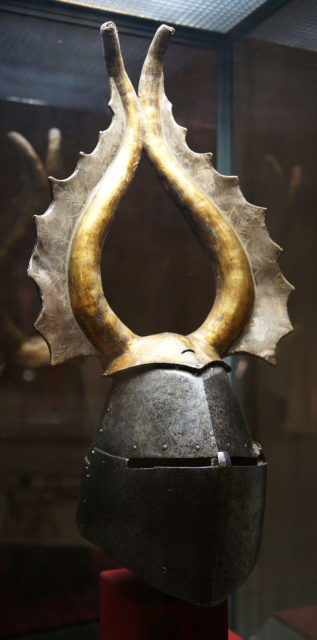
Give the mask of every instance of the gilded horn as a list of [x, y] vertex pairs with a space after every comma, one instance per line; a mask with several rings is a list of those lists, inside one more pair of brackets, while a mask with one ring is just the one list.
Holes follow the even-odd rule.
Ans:
[[116, 29], [112, 22], [102, 26], [102, 36], [106, 62], [110, 77], [111, 99], [109, 103], [114, 115], [109, 129], [100, 133], [96, 149], [90, 154], [82, 153], [76, 169], [67, 180], [51, 179], [53, 199], [49, 209], [41, 216], [36, 216], [36, 225], [38, 240], [29, 265], [29, 274], [37, 284], [41, 294], [43, 307], [35, 325], [50, 346], [51, 364], [56, 364], [79, 355], [99, 355], [104, 362], [118, 353], [134, 335], [114, 314], [104, 298], [100, 281], [100, 255], [103, 239], [116, 207], [132, 178], [140, 157], [142, 142], [138, 102], [123, 65]]
[[181, 209], [191, 225], [207, 248], [213, 259], [215, 269], [216, 289], [215, 301], [204, 323], [188, 337], [194, 340], [197, 338], [212, 346], [221, 357], [226, 354], [232, 343], [238, 338], [250, 315], [254, 299], [254, 289], [253, 280], [247, 256], [239, 239], [229, 222], [223, 217], [214, 202], [206, 196], [196, 183], [189, 170], [182, 166], [173, 153], [173, 145], [169, 145], [169, 137], [164, 129], [164, 99], [163, 60], [170, 38], [175, 30], [163, 25], [158, 30], [151, 44], [141, 75], [139, 87], [139, 96], [142, 109], [144, 128], [144, 148], [162, 183], [171, 197]]
[[139, 92], [142, 109], [144, 132], [144, 148], [163, 185], [182, 211], [213, 257], [216, 281], [216, 300], [204, 323], [186, 338], [196, 345], [200, 341], [217, 352], [221, 357], [235, 353], [250, 353], [275, 364], [275, 352], [278, 341], [293, 329], [288, 315], [287, 300], [293, 288], [280, 272], [278, 261], [281, 249], [269, 236], [264, 220], [265, 210], [246, 201], [240, 189], [237, 176], [222, 176], [212, 167], [212, 153], [194, 153], [186, 144], [186, 129], [177, 125], [173, 117], [172, 108], [164, 92], [164, 81], [162, 68], [165, 52], [173, 32], [172, 28], [162, 25], [158, 30], [151, 45], [141, 74]]
[[70, 300], [75, 317], [100, 355], [105, 364], [123, 353], [129, 341], [133, 340], [134, 335], [116, 316], [105, 299], [102, 288], [100, 272], [101, 254], [104, 238], [118, 204], [132, 179], [139, 162], [142, 147], [141, 124], [138, 101], [133, 88], [124, 68], [116, 27], [111, 23], [106, 23], [101, 30], [105, 60], [110, 81], [115, 87], [121, 102], [125, 129], [120, 148], [112, 164], [97, 185], [90, 198], [75, 231], [70, 249], [69, 268], [69, 286]]
[[[166, 363], [199, 369], [231, 353], [248, 352], [274, 363], [276, 342], [292, 329], [285, 306], [292, 287], [283, 277], [277, 264], [280, 248], [270, 239], [263, 220], [264, 210], [248, 203], [242, 195], [236, 176], [222, 176], [213, 168], [210, 153], [198, 154], [189, 149], [185, 140], [185, 130], [177, 125], [173, 118], [171, 106], [164, 93], [163, 60], [173, 29], [164, 25], [159, 28], [150, 47], [141, 73], [138, 99], [125, 72], [116, 29], [113, 23], [106, 23], [101, 30], [105, 60], [111, 85], [111, 103], [115, 115], [108, 130], [100, 133], [99, 143], [92, 154], [83, 154], [73, 175], [66, 180], [52, 180], [53, 201], [47, 212], [36, 219], [38, 242], [30, 262], [29, 273], [38, 284], [43, 299], [43, 308], [36, 325], [50, 346], [52, 364], [80, 355], [94, 354], [101, 357], [105, 375], [144, 364]], [[143, 147], [160, 180], [213, 258], [216, 286], [216, 297], [206, 320], [188, 336], [166, 333], [140, 337], [133, 333], [113, 312], [103, 293], [100, 272], [100, 264], [103, 241], [121, 198], [132, 180]]]

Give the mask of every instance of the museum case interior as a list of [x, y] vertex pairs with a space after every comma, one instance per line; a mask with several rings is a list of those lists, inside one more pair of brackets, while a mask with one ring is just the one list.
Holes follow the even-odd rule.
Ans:
[[[223, 43], [221, 37], [247, 16], [239, 14], [233, 23], [226, 17], [218, 24], [204, 20], [196, 25], [182, 16], [149, 14], [147, 21], [125, 6], [109, 8], [124, 14], [102, 11], [101, 2], [83, 8], [67, 2], [2, 2], [0, 28], [2, 46], [0, 189], [2, 222], [1, 419], [1, 598], [5, 614], [0, 624], [1, 637], [65, 628], [77, 634], [97, 634], [98, 602], [98, 571], [114, 566], [110, 559], [84, 542], [76, 532], [75, 517], [83, 459], [97, 426], [104, 402], [105, 382], [98, 374], [101, 368], [93, 358], [48, 368], [46, 347], [34, 343], [33, 321], [41, 309], [33, 283], [26, 278], [27, 263], [35, 240], [32, 216], [43, 212], [51, 201], [45, 174], [65, 179], [74, 171], [80, 151], [91, 152], [97, 143], [98, 131], [106, 129], [111, 120], [108, 86], [98, 36], [99, 24], [111, 17], [117, 22], [127, 72], [135, 87], [157, 20], [171, 21], [176, 27], [175, 41], [170, 44], [165, 67], [166, 90], [177, 122], [188, 128], [187, 142], [196, 152], [214, 151], [214, 164], [221, 173], [237, 173], [247, 201], [268, 207], [266, 222], [273, 239], [286, 249], [280, 260], [283, 273], [297, 287], [288, 307], [296, 331], [279, 345], [277, 368], [241, 356], [234, 368], [234, 382], [248, 419], [253, 438], [261, 442], [270, 464], [264, 534], [259, 562], [245, 585], [231, 598], [230, 606], [231, 625], [243, 638], [282, 638], [290, 628], [313, 639], [316, 627], [316, 516], [313, 509], [316, 484], [316, 415], [313, 360], [316, 347], [314, 334], [316, 303], [313, 298], [315, 218], [313, 208], [315, 157], [312, 141], [315, 133], [316, 13], [313, 1], [275, 3], [244, 3], [257, 15]], [[179, 212], [162, 189], [143, 157], [126, 199], [119, 206], [118, 215], [106, 239], [102, 260], [103, 287], [110, 305], [131, 329], [141, 335], [169, 330], [187, 335], [204, 321], [215, 293], [209, 256], [183, 220]]]

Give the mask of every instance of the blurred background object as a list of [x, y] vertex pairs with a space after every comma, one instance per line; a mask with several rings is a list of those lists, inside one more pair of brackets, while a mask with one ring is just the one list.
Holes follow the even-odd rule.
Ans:
[[44, 340], [39, 335], [28, 337], [23, 333], [9, 316], [6, 307], [7, 299], [11, 295], [10, 270], [14, 268], [19, 250], [23, 244], [25, 234], [29, 233], [31, 218], [37, 213], [43, 213], [49, 201], [49, 187], [47, 175], [59, 175], [61, 170], [61, 132], [57, 129], [50, 129], [48, 135], [48, 143], [45, 168], [32, 146], [21, 134], [13, 131], [8, 133], [6, 141], [7, 155], [2, 178], [5, 194], [7, 194], [8, 206], [3, 217], [9, 228], [6, 234], [5, 227], [2, 247], [0, 251], [1, 277], [1, 288], [0, 345], [3, 361], [2, 368], [9, 366], [17, 366], [28, 370], [49, 364], [49, 350]]

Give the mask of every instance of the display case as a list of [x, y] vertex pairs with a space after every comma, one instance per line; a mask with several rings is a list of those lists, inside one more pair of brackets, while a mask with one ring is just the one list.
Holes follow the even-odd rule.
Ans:
[[[74, 171], [80, 151], [92, 152], [100, 132], [110, 124], [109, 92], [98, 31], [102, 22], [111, 18], [117, 24], [125, 64], [135, 89], [151, 38], [160, 22], [172, 24], [176, 29], [165, 63], [165, 86], [177, 122], [188, 129], [187, 144], [198, 153], [212, 151], [214, 164], [222, 174], [238, 174], [246, 200], [268, 208], [266, 222], [272, 238], [286, 250], [280, 261], [283, 273], [297, 287], [288, 305], [295, 332], [283, 340], [277, 352], [277, 368], [242, 355], [233, 365], [233, 379], [254, 438], [262, 443], [270, 465], [263, 539], [259, 562], [245, 585], [230, 598], [230, 626], [245, 639], [259, 640], [316, 637], [316, 551], [317, 521], [314, 512], [317, 437], [313, 358], [315, 353], [314, 244], [316, 224], [313, 209], [316, 88], [316, 6], [312, 0], [281, 2], [210, 3], [196, 6], [149, 2], [141, 9], [134, 2], [7, 0], [0, 4], [0, 35], [2, 50], [0, 93], [1, 124], [0, 179], [1, 250], [1, 387], [1, 470], [0, 537], [1, 608], [0, 637], [6, 637], [89, 638], [98, 637], [98, 573], [115, 565], [111, 559], [84, 541], [76, 531], [75, 518], [83, 459], [99, 420], [108, 383], [100, 374], [100, 363], [92, 357], [50, 367], [46, 343], [34, 342], [34, 322], [41, 308], [38, 293], [25, 272], [35, 240], [33, 216], [46, 210], [51, 198], [46, 175], [64, 179]], [[144, 157], [105, 241], [102, 262], [102, 283], [108, 301], [121, 320], [139, 335], [169, 331], [187, 334], [203, 322], [215, 294], [210, 258], [160, 185]]]

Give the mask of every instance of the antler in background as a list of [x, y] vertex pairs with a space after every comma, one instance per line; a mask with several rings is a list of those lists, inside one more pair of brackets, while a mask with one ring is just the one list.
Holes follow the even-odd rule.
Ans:
[[49, 188], [47, 174], [51, 173], [58, 174], [61, 170], [62, 165], [61, 150], [61, 132], [54, 128], [48, 131], [48, 144], [46, 162], [46, 168], [30, 143], [20, 133], [13, 131], [7, 134], [7, 141], [19, 163], [23, 185], [22, 191], [18, 193], [15, 204], [18, 214], [18, 219], [4, 238], [4, 242], [0, 249], [0, 260], [2, 275], [2, 308], [0, 320], [1, 342], [5, 362], [10, 365], [30, 369], [36, 368], [49, 364], [50, 358], [48, 346], [41, 336], [28, 336], [18, 328], [6, 310], [4, 298], [8, 280], [4, 277], [11, 271], [13, 261], [16, 262], [16, 252], [21, 241], [27, 233], [31, 217], [36, 213], [40, 213], [45, 209], [49, 195]]

